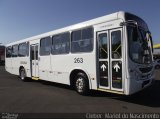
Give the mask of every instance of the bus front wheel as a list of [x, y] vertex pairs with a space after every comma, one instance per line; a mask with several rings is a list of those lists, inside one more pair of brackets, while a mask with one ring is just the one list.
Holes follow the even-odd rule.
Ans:
[[88, 95], [89, 91], [89, 85], [87, 76], [83, 73], [78, 73], [76, 77], [75, 78], [75, 88], [76, 92], [80, 94], [81, 95]]

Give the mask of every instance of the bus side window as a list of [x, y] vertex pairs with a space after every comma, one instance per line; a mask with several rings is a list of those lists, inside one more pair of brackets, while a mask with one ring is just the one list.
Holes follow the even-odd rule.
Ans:
[[12, 57], [12, 47], [10, 46], [6, 48], [6, 58], [8, 58]]
[[18, 55], [18, 45], [14, 45], [12, 48], [12, 57], [17, 57]]
[[29, 45], [28, 43], [21, 43], [20, 45], [19, 43], [19, 46], [18, 50], [19, 48], [18, 55], [20, 57], [24, 57], [29, 55], [29, 47], [28, 49]]
[[52, 53], [53, 55], [62, 54], [68, 54], [70, 49], [70, 33], [68, 32], [69, 33], [65, 33], [53, 36], [52, 39]]
[[47, 38], [42, 38], [40, 41], [40, 55], [43, 56], [50, 55], [51, 49], [51, 38], [49, 37], [45, 37]]
[[81, 52], [89, 52], [93, 50], [93, 28], [91, 27], [83, 29], [80, 30], [74, 31], [73, 30], [71, 37], [72, 38], [71, 43], [71, 51], [72, 53]]

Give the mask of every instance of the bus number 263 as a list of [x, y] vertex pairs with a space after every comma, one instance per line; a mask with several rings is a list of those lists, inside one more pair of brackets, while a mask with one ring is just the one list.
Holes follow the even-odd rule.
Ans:
[[74, 63], [83, 63], [83, 58], [74, 58]]

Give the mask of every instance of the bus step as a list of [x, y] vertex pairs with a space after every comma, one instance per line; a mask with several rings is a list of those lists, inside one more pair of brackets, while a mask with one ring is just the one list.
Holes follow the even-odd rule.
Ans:
[[40, 78], [38, 77], [32, 77], [33, 80], [38, 80]]

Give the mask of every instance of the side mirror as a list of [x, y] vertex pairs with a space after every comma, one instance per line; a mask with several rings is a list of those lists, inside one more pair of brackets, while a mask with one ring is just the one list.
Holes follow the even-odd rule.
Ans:
[[152, 48], [152, 54], [153, 52], [153, 43], [151, 34], [148, 30], [146, 33], [146, 37], [145, 38], [147, 39], [145, 39], [148, 45], [148, 46]]

